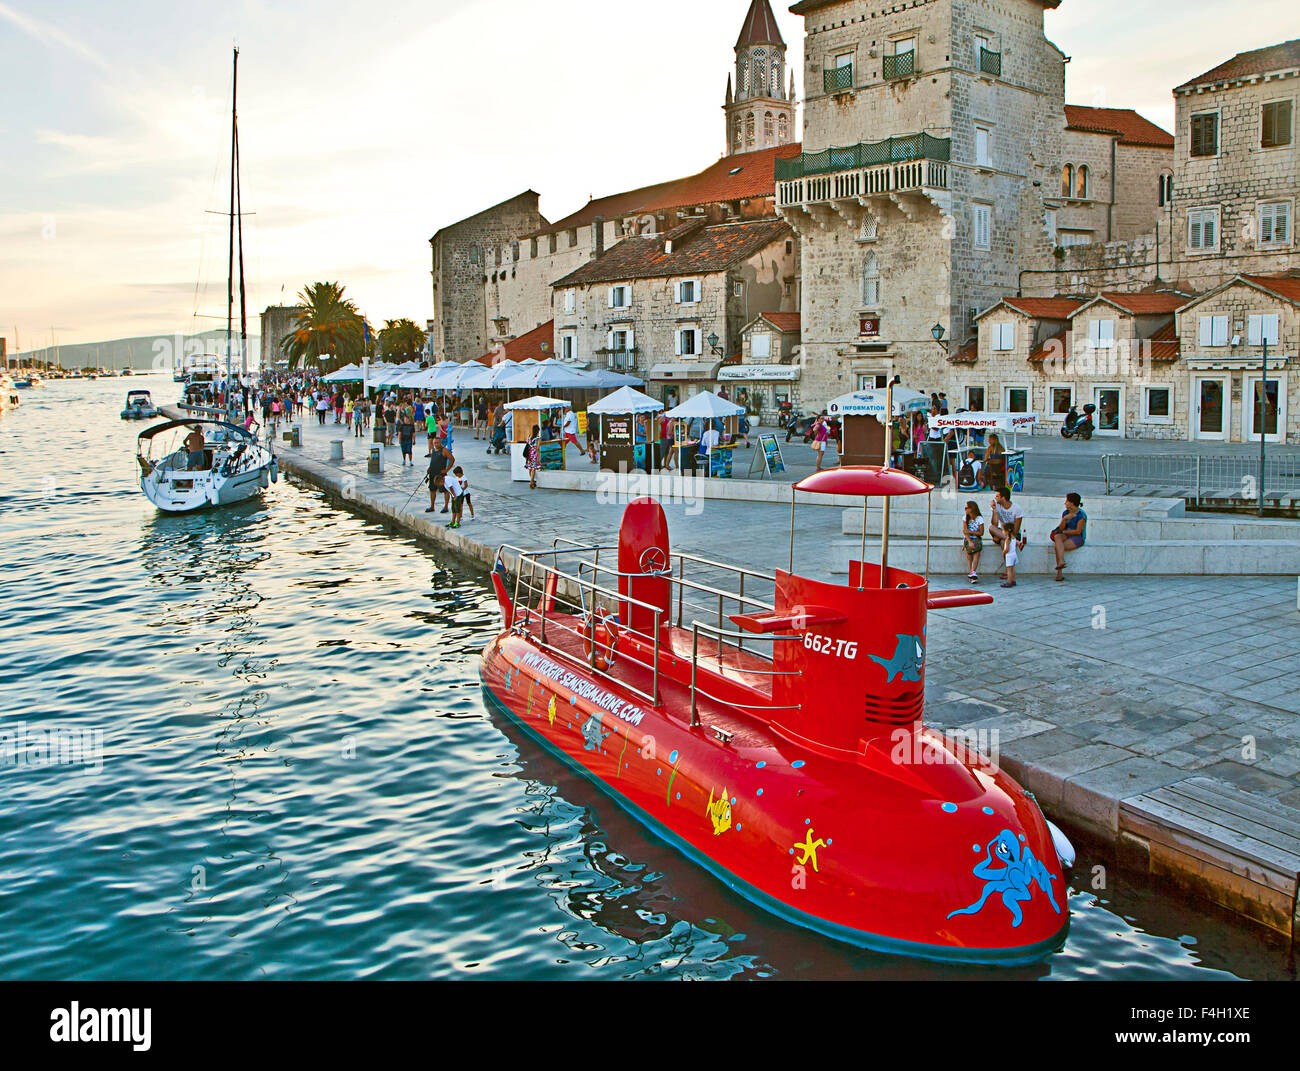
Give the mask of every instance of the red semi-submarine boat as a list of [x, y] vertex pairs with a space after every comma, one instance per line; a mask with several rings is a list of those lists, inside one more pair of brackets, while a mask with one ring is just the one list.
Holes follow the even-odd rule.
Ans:
[[848, 584], [833, 584], [795, 574], [792, 505], [790, 570], [766, 574], [671, 551], [665, 513], [653, 498], [637, 498], [625, 507], [617, 547], [585, 547], [560, 539], [546, 552], [502, 547], [492, 575], [504, 628], [482, 653], [481, 676], [488, 698], [643, 822], [736, 892], [787, 921], [870, 950], [955, 963], [1013, 965], [1039, 961], [1064, 944], [1070, 920], [1063, 869], [1073, 858], [1067, 843], [1018, 783], [958, 739], [922, 726], [928, 609], [992, 602], [989, 594], [971, 590], [932, 592], [924, 576], [888, 566], [888, 505], [892, 495], [928, 493], [932, 486], [899, 469], [855, 465], [817, 472], [794, 486], [794, 492], [883, 497], [884, 527], [879, 565], [865, 561], [865, 516], [862, 560], [850, 562]]

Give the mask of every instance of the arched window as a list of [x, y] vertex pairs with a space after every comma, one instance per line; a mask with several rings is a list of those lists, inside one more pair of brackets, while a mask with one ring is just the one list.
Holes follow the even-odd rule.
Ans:
[[781, 114], [778, 120], [778, 140], [783, 144], [787, 142], [789, 137], [788, 120], [787, 115]]
[[863, 306], [870, 309], [878, 307], [880, 300], [880, 281], [877, 257], [874, 252], [869, 252], [864, 262], [862, 277], [862, 300]]
[[763, 133], [765, 145], [770, 145], [775, 137], [774, 116], [772, 112], [769, 111], [765, 113], [764, 122], [764, 129]]
[[1067, 197], [1072, 196], [1074, 175], [1074, 167], [1070, 164], [1065, 164], [1062, 173], [1062, 196]]
[[741, 120], [737, 117], [734, 123], [733, 142], [735, 151], [739, 152], [743, 147], [743, 128]]
[[753, 147], [755, 142], [755, 116], [752, 112], [747, 115], [745, 122], [745, 141], [747, 147]]
[[1089, 197], [1089, 168], [1085, 165], [1080, 165], [1077, 172], [1077, 197], [1081, 199], [1085, 199]]
[[771, 95], [780, 99], [782, 95], [783, 81], [782, 61], [779, 53], [774, 53], [771, 63]]
[[758, 48], [753, 51], [753, 96], [767, 96], [767, 88], [766, 49]]
[[749, 66], [747, 57], [742, 55], [739, 60], [738, 66], [737, 87], [740, 94], [746, 93], [748, 89], [748, 72]]

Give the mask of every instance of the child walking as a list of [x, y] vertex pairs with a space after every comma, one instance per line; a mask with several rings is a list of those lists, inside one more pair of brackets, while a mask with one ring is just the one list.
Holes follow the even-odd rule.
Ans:
[[984, 532], [984, 524], [979, 507], [975, 501], [967, 501], [962, 527], [963, 533], [963, 549], [968, 565], [968, 580], [973, 583], [978, 581], [978, 566], [982, 548], [982, 539]]

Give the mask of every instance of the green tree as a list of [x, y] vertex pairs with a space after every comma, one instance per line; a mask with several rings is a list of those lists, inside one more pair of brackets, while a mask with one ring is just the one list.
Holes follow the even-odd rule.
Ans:
[[363, 355], [366, 323], [353, 302], [345, 297], [345, 288], [336, 282], [318, 282], [307, 286], [298, 294], [298, 302], [301, 307], [294, 326], [282, 343], [282, 349], [288, 357], [290, 368], [311, 365], [327, 372], [351, 362], [359, 362]]
[[385, 359], [403, 361], [422, 356], [426, 345], [427, 338], [425, 330], [407, 317], [386, 321], [386, 326], [379, 332], [378, 349]]

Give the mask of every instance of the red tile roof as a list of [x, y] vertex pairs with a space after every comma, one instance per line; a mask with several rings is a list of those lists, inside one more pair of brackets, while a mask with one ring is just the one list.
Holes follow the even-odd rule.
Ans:
[[521, 361], [530, 358], [541, 361], [554, 357], [554, 320], [542, 324], [530, 331], [506, 343], [501, 349], [492, 351], [476, 359], [480, 364], [495, 365], [505, 360]]
[[1119, 307], [1133, 315], [1147, 315], [1170, 314], [1187, 303], [1192, 295], [1170, 291], [1155, 293], [1132, 293], [1102, 292], [1099, 297]]
[[1081, 299], [1066, 297], [1036, 298], [1006, 297], [980, 315], [981, 317], [996, 308], [998, 304], [1002, 304], [1031, 318], [1038, 319], [1065, 320], [1084, 303]]
[[[618, 242], [602, 255], [552, 284], [557, 287], [646, 278], [693, 275], [722, 271], [777, 241], [786, 239], [793, 233], [782, 219], [766, 219], [695, 228], [688, 224], [662, 235], [629, 237]], [[680, 234], [680, 240], [674, 240], [673, 253], [665, 253], [665, 241]]]
[[1277, 275], [1268, 276], [1252, 275], [1242, 275], [1243, 279], [1258, 287], [1294, 303], [1300, 304], [1300, 278], [1288, 273]]
[[976, 363], [978, 355], [978, 338], [974, 338], [969, 341], [962, 347], [950, 355], [948, 359], [951, 363], [971, 364]]
[[1173, 149], [1175, 142], [1174, 137], [1133, 110], [1089, 107], [1066, 104], [1065, 112], [1068, 129], [1118, 135], [1122, 144]]
[[1177, 361], [1180, 356], [1180, 341], [1176, 328], [1176, 323], [1172, 320], [1149, 338], [1150, 346], [1150, 360], [1155, 361]]
[[1279, 71], [1300, 68], [1300, 39], [1293, 40], [1238, 54], [1231, 59], [1175, 88], [1175, 92], [1190, 89], [1197, 86], [1234, 80]]
[[[788, 9], [795, 14], [805, 15], [817, 10], [835, 3], [841, 3], [845, 0], [800, 0]], [[1061, 0], [1037, 0], [1043, 7], [1053, 9], [1059, 7]]]
[[768, 0], [753, 0], [735, 47], [738, 49], [749, 45], [766, 44], [775, 44], [784, 47], [785, 43], [781, 35]]
[[775, 196], [774, 160], [799, 156], [802, 145], [797, 143], [722, 158], [699, 174], [591, 200], [580, 210], [553, 223], [537, 233], [545, 234], [589, 224], [597, 218], [610, 219], [689, 206]]
[[787, 333], [800, 331], [801, 327], [800, 313], [790, 312], [768, 312], [761, 315], [781, 331]]
[[1037, 349], [1030, 353], [1027, 359], [1033, 362], [1041, 361], [1052, 357], [1065, 358], [1068, 345], [1069, 328], [1063, 328], [1044, 340], [1043, 344]]

